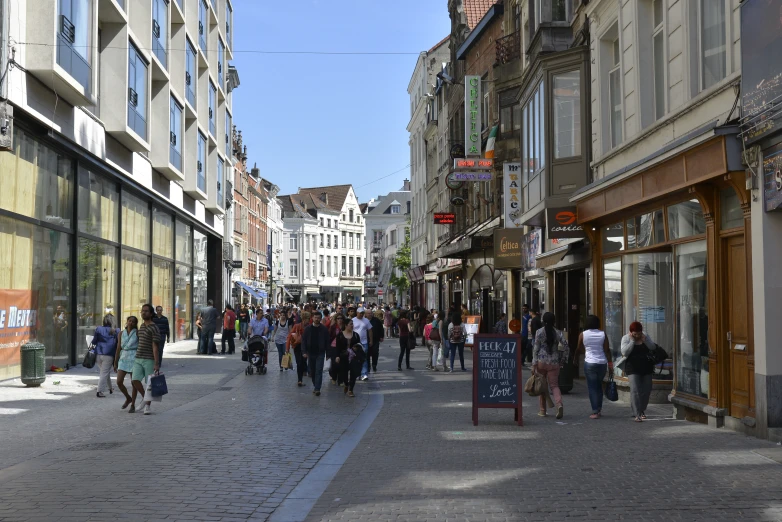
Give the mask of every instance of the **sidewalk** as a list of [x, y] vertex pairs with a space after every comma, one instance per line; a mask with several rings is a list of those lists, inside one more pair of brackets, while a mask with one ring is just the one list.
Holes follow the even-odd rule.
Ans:
[[[654, 406], [648, 410], [649, 422], [633, 423], [628, 404], [605, 402], [603, 419], [592, 421], [585, 384], [578, 381], [572, 394], [564, 395], [564, 419], [537, 417], [537, 399], [524, 396], [524, 427], [514, 425], [512, 410], [480, 410], [478, 427], [473, 426], [471, 416], [471, 373], [403, 372], [389, 371], [378, 375], [377, 384], [385, 402], [381, 413], [310, 513], [307, 521], [422, 521], [427, 520], [464, 521], [649, 520], [769, 521], [782, 519], [782, 448], [772, 443], [671, 418], [670, 406]], [[413, 367], [424, 369], [427, 349], [415, 349]], [[398, 353], [389, 342], [380, 352]], [[394, 361], [382, 365], [386, 371], [397, 365]]]

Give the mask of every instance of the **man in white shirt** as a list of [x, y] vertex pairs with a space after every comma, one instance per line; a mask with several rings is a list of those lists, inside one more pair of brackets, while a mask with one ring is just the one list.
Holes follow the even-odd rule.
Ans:
[[[359, 335], [361, 344], [363, 345], [365, 352], [368, 350], [371, 345], [372, 339], [372, 331], [371, 322], [365, 316], [365, 310], [363, 307], [359, 307], [356, 311], [357, 315], [352, 319], [353, 323], [353, 331]], [[369, 358], [367, 358], [362, 365], [361, 378], [362, 382], [368, 380], [369, 364]]]

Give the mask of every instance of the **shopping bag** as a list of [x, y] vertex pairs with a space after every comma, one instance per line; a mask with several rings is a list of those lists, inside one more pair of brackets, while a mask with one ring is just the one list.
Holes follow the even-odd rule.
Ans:
[[164, 374], [159, 373], [150, 377], [151, 397], [161, 397], [168, 393], [167, 386]]
[[332, 362], [331, 358], [326, 358], [325, 362], [324, 363], [324, 372], [329, 372], [331, 368], [331, 364]]
[[614, 381], [613, 374], [610, 374], [608, 383], [605, 389], [605, 395], [606, 399], [612, 402], [618, 401], [618, 392], [616, 382]]
[[150, 375], [147, 380], [145, 387], [145, 393], [143, 401], [148, 402], [162, 402], [162, 396], [154, 396], [152, 393], [152, 379]]
[[534, 397], [539, 396], [544, 394], [547, 386], [547, 381], [540, 375], [534, 372], [526, 382], [524, 390], [529, 395]]
[[91, 347], [85, 354], [82, 364], [83, 367], [90, 369], [94, 367], [96, 360], [96, 354], [95, 350]]
[[283, 356], [281, 364], [282, 368], [287, 369], [291, 369], [294, 367], [293, 366], [290, 353], [285, 353]]

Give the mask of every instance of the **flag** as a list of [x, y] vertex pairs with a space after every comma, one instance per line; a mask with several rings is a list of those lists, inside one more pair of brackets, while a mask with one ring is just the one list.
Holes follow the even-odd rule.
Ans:
[[485, 158], [490, 159], [494, 158], [494, 154], [496, 138], [498, 130], [498, 125], [494, 125], [491, 130], [488, 138], [486, 147]]

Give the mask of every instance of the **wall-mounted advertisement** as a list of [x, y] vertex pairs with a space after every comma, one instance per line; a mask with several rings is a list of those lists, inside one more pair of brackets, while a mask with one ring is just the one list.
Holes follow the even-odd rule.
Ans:
[[525, 235], [522, 256], [522, 269], [525, 271], [536, 270], [536, 256], [542, 253], [542, 236], [541, 231], [542, 229], [537, 228]]
[[36, 339], [38, 322], [37, 292], [33, 292], [29, 290], [20, 290], [2, 289], [0, 295], [0, 380], [19, 375], [20, 361], [20, 347], [30, 340]]
[[521, 170], [521, 164], [517, 162], [513, 163], [503, 163], [503, 180], [504, 190], [503, 194], [504, 202], [504, 206], [505, 228], [518, 228], [522, 226], [520, 221], [521, 211], [521, 184], [520, 180]]

